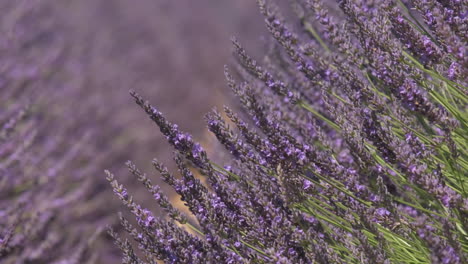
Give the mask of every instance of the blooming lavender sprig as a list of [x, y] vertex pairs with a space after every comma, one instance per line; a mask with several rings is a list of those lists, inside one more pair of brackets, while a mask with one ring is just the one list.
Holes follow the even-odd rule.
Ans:
[[[174, 188], [197, 221], [181, 220], [157, 188], [153, 187], [145, 175], [130, 164], [130, 169], [157, 198], [158, 203], [171, 216], [167, 222], [157, 219], [131, 199], [124, 188], [110, 178], [114, 191], [135, 214], [141, 231], [124, 222], [127, 230], [145, 254], [170, 263], [187, 259], [187, 254], [181, 246], [191, 241], [200, 246], [196, 254], [202, 254], [207, 262], [232, 263], [462, 263], [468, 262], [468, 177], [466, 86], [460, 75], [463, 60], [458, 53], [466, 48], [461, 44], [460, 23], [462, 6], [444, 1], [416, 1], [415, 6], [424, 18], [419, 19], [404, 1], [341, 1], [336, 5], [323, 1], [293, 1], [294, 14], [300, 18], [296, 26], [286, 21], [294, 19], [284, 16], [273, 1], [257, 0], [259, 7], [271, 36], [269, 52], [262, 62], [253, 59], [237, 39], [232, 39], [238, 64], [225, 68], [225, 76], [229, 87], [239, 99], [243, 112], [237, 113], [230, 107], [224, 107], [225, 121], [221, 112], [213, 111], [206, 115], [209, 129], [232, 157], [232, 162], [224, 166], [208, 159], [206, 152], [136, 93], [131, 94], [149, 115], [176, 150], [175, 160], [182, 178], [174, 177], [159, 161], [153, 163], [165, 182]], [[117, 238], [126, 260], [134, 258], [132, 251]], [[196, 178], [189, 165], [208, 178], [206, 185]], [[164, 239], [171, 233], [180, 237], [178, 241]], [[441, 40], [443, 35], [457, 41], [448, 43]], [[197, 235], [185, 237], [185, 230], [192, 230]], [[181, 228], [171, 230], [173, 222], [180, 222]], [[154, 233], [160, 235], [158, 240], [150, 241]], [[160, 249], [172, 248], [172, 255]]]
[[200, 167], [205, 169], [208, 165], [208, 161], [206, 153], [200, 145], [200, 144], [193, 141], [191, 135], [181, 132], [178, 128], [178, 126], [167, 121], [162, 114], [162, 113], [152, 106], [140, 96], [135, 92], [131, 90], [131, 94], [135, 99], [137, 104], [141, 106], [155, 123], [158, 125], [161, 131], [166, 137], [169, 142], [178, 150], [182, 153], [187, 154], [189, 159]]

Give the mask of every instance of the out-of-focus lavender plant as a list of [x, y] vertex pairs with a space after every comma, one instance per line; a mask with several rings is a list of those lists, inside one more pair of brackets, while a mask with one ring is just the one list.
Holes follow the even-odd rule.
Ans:
[[[0, 6], [3, 15], [0, 19], [0, 153], [0, 263], [95, 263], [98, 252], [90, 252], [90, 247], [102, 230], [97, 223], [95, 208], [102, 207], [103, 199], [96, 199], [96, 180], [87, 175], [96, 173], [98, 168], [93, 162], [100, 163], [90, 148], [94, 130], [80, 122], [70, 118], [57, 122], [56, 115], [70, 115], [77, 110], [55, 103], [67, 97], [76, 96], [76, 79], [67, 79], [65, 69], [75, 62], [68, 59], [70, 50], [66, 50], [65, 43], [60, 26], [51, 14], [51, 7], [47, 1], [1, 1]], [[107, 214], [102, 209], [102, 215]]]
[[[468, 194], [467, 59], [466, 48], [467, 2], [443, 1], [340, 0], [337, 5], [322, 0], [304, 0], [290, 1], [296, 20], [287, 18], [272, 1], [257, 0], [272, 38], [264, 61], [258, 61], [251, 57], [237, 40], [233, 39], [237, 64], [224, 70], [228, 85], [234, 91], [245, 111], [237, 113], [225, 106], [224, 114], [214, 111], [206, 115], [208, 127], [231, 155], [232, 161], [222, 167], [188, 134], [183, 132], [135, 92], [130, 93], [176, 149], [175, 158], [181, 177], [174, 176], [156, 159], [152, 163], [165, 182], [174, 188], [193, 215], [185, 215], [172, 205], [164, 192], [131, 162], [127, 164], [131, 172], [148, 190], [169, 219], [164, 219], [138, 204], [110, 171], [106, 175], [115, 193], [136, 217], [136, 225], [121, 216], [121, 223], [138, 245], [139, 252], [135, 251], [130, 242], [109, 231], [124, 254], [123, 263], [155, 263], [159, 260], [169, 263], [468, 263]], [[206, 177], [206, 184], [194, 176], [194, 169]]]

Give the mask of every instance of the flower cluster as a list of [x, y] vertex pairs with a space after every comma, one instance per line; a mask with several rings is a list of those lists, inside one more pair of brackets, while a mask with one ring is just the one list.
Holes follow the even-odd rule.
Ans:
[[[237, 39], [233, 39], [234, 51], [238, 63], [225, 69], [226, 82], [239, 99], [243, 112], [235, 113], [230, 107], [224, 107], [224, 114], [214, 110], [206, 115], [208, 128], [232, 157], [231, 163], [221, 166], [188, 135], [166, 119], [164, 115], [133, 91], [132, 96], [158, 126], [175, 150], [174, 158], [182, 178], [175, 177], [158, 161], [152, 161], [161, 178], [178, 193], [192, 215], [186, 216], [168, 202], [168, 198], [141, 172], [130, 162], [129, 169], [146, 187], [170, 218], [166, 220], [139, 206], [109, 172], [108, 179], [118, 197], [126, 204], [137, 219], [138, 229], [121, 216], [122, 225], [137, 242], [145, 260], [139, 258], [128, 243], [110, 231], [124, 254], [123, 263], [153, 263], [157, 260], [171, 263], [468, 263], [468, 210], [467, 93], [466, 14], [467, 5], [449, 1], [394, 1], [340, 0], [336, 6], [327, 1], [315, 0], [292, 0], [294, 14], [300, 19], [296, 26], [290, 22], [273, 1], [257, 0], [271, 36], [270, 47], [262, 62], [251, 57]], [[206, 184], [194, 175], [194, 170], [207, 177]]]

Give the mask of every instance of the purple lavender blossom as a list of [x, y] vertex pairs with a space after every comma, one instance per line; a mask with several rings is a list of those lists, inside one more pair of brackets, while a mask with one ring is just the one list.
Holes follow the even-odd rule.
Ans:
[[[233, 160], [227, 164], [220, 164], [187, 134], [182, 132], [156, 109], [133, 91], [132, 96], [158, 126], [168, 141], [176, 150], [175, 159], [181, 177], [174, 176], [159, 162], [152, 163], [163, 179], [179, 194], [192, 215], [184, 218], [150, 182], [147, 177], [131, 165], [130, 170], [142, 181], [162, 208], [170, 215], [167, 221], [155, 217], [131, 198], [110, 173], [108, 178], [116, 194], [136, 217], [139, 229], [131, 227], [126, 220], [121, 221], [147, 258], [170, 263], [190, 259], [185, 246], [192, 242], [198, 246], [192, 263], [200, 263], [203, 256], [209, 263], [463, 263], [468, 261], [466, 234], [468, 225], [466, 119], [466, 81], [462, 76], [465, 50], [459, 17], [464, 6], [443, 1], [338, 1], [337, 5], [324, 1], [292, 0], [293, 14], [285, 16], [274, 1], [258, 0], [258, 4], [271, 37], [267, 39], [266, 56], [261, 60], [255, 60], [235, 37], [233, 41], [237, 64], [225, 67], [225, 76], [229, 87], [239, 99], [242, 110], [237, 112], [226, 106], [223, 113], [213, 111], [206, 115], [208, 127]], [[126, 258], [137, 264], [133, 251], [120, 238], [116, 242]], [[291, 24], [295, 14], [300, 18], [297, 25]], [[205, 183], [196, 176], [196, 172], [207, 178]]]

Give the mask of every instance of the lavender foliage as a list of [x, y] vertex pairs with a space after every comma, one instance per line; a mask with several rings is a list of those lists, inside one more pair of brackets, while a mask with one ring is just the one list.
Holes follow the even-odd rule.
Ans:
[[[391, 1], [341, 0], [336, 4], [318, 0], [291, 0], [292, 15], [269, 0], [257, 0], [259, 8], [271, 36], [266, 55], [262, 61], [254, 60], [237, 39], [233, 39], [236, 64], [225, 69], [227, 83], [239, 100], [243, 111], [237, 113], [226, 106], [223, 113], [214, 111], [206, 115], [208, 127], [231, 157], [223, 167], [186, 133], [166, 119], [164, 115], [135, 92], [131, 93], [176, 151], [174, 156], [181, 178], [174, 176], [158, 161], [152, 162], [163, 180], [175, 189], [192, 214], [187, 217], [168, 202], [168, 198], [141, 172], [130, 162], [129, 169], [148, 188], [161, 209], [167, 212], [168, 219], [157, 216], [134, 201], [110, 172], [108, 178], [116, 194], [135, 216], [137, 227], [133, 227], [125, 218], [120, 219], [143, 253], [144, 260], [136, 258], [133, 249], [116, 236], [116, 242], [124, 253], [123, 263], [153, 263], [157, 260], [170, 263], [468, 263], [468, 161], [466, 20], [467, 4], [456, 1]], [[206, 177], [206, 183], [195, 176], [194, 171]]]

